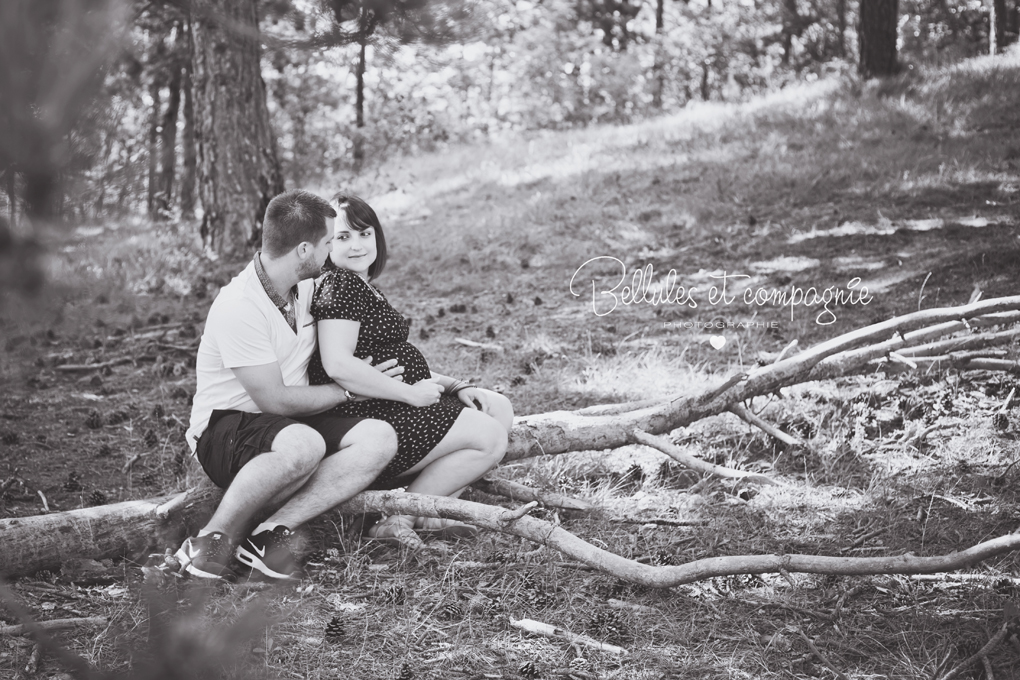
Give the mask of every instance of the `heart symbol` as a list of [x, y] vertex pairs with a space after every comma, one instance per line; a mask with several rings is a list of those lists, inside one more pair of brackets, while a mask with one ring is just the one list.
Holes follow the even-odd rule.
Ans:
[[716, 349], [721, 349], [725, 345], [726, 341], [726, 337], [721, 335], [714, 335], [709, 338], [709, 341], [712, 347]]

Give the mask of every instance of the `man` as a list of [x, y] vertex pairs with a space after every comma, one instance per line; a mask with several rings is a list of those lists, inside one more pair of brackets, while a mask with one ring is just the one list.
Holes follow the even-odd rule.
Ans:
[[[209, 312], [196, 361], [197, 387], [187, 439], [210, 479], [227, 491], [211, 519], [197, 535], [186, 540], [176, 555], [190, 575], [219, 579], [231, 574], [228, 565], [232, 554], [243, 563], [272, 578], [293, 579], [300, 570], [287, 542], [294, 529], [366, 488], [396, 454], [397, 442], [392, 426], [382, 421], [336, 417], [322, 412], [356, 397], [336, 384], [309, 386], [306, 368], [316, 347], [316, 329], [310, 314], [314, 281], [331, 249], [335, 211], [325, 200], [305, 191], [289, 191], [274, 198], [267, 208], [263, 226], [263, 248], [246, 268], [220, 291]], [[277, 510], [239, 542], [256, 512], [278, 506]], [[395, 377], [403, 370], [390, 363], [377, 368]]]

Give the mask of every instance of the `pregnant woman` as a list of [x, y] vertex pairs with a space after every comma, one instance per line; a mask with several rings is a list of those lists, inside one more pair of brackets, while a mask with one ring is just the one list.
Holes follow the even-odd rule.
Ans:
[[[308, 367], [311, 384], [339, 383], [353, 400], [337, 406], [334, 413], [383, 420], [393, 425], [398, 437], [398, 453], [376, 481], [374, 488], [391, 488], [406, 480], [408, 492], [453, 497], [500, 462], [505, 452], [514, 412], [509, 401], [500, 394], [431, 372], [422, 353], [408, 342], [409, 323], [371, 282], [382, 273], [386, 260], [386, 239], [375, 211], [359, 197], [340, 193], [332, 199], [337, 212], [332, 249], [313, 299], [312, 313], [317, 322], [318, 352]], [[368, 529], [369, 538], [419, 547], [421, 543], [417, 534], [451, 537], [474, 536], [476, 527], [451, 520], [398, 515], [385, 518]], [[402, 380], [388, 377], [360, 360], [370, 356], [376, 363], [396, 358], [404, 368]]]

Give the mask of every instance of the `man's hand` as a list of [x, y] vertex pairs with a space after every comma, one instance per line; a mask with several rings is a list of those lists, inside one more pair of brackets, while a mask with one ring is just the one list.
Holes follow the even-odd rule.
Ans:
[[375, 365], [372, 364], [373, 357], [369, 356], [363, 359], [363, 361], [374, 367], [385, 375], [403, 382], [403, 377], [404, 367], [400, 365], [396, 359], [391, 359]]

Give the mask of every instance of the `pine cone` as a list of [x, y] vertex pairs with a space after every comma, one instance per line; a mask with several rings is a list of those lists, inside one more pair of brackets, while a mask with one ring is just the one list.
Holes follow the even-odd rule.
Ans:
[[102, 416], [98, 411], [93, 409], [89, 413], [85, 421], [86, 427], [93, 430], [99, 429], [103, 427], [103, 420]]
[[122, 411], [118, 410], [110, 413], [107, 419], [108, 424], [113, 425], [119, 424], [127, 421], [130, 419], [130, 415], [126, 411]]
[[328, 642], [336, 642], [342, 639], [345, 635], [345, 627], [342, 620], [337, 616], [333, 616], [325, 628], [324, 638]]
[[99, 448], [96, 453], [96, 457], [106, 457], [112, 454], [112, 448], [107, 444], [102, 444]]
[[321, 550], [317, 550], [307, 555], [305, 559], [305, 564], [310, 565], [324, 565], [327, 559], [325, 551]]
[[144, 444], [149, 447], [153, 447], [157, 445], [159, 441], [158, 437], [155, 432], [151, 428], [145, 432], [143, 439]]
[[73, 492], [81, 491], [83, 487], [79, 479], [77, 472], [71, 472], [63, 485], [64, 491]]
[[141, 476], [140, 480], [140, 484], [146, 486], [154, 486], [157, 482], [156, 474], [153, 472], [147, 472]]
[[518, 672], [524, 678], [528, 680], [536, 680], [540, 674], [538, 669], [534, 661], [528, 661], [519, 667]]
[[164, 407], [160, 404], [156, 404], [152, 409], [151, 414], [154, 418], [159, 419], [164, 417], [165, 413]]
[[586, 671], [591, 668], [591, 663], [584, 657], [578, 656], [571, 660], [569, 666], [572, 670], [581, 671]]
[[603, 611], [598, 611], [589, 618], [586, 625], [586, 630], [595, 638], [611, 642], [619, 642], [624, 637], [625, 629], [625, 625], [617, 612], [612, 610], [605, 610]]
[[0, 440], [3, 444], [8, 445], [16, 445], [20, 443], [20, 436], [17, 432], [5, 430], [0, 435]]
[[416, 677], [409, 663], [408, 662], [404, 662], [399, 673], [396, 677], [396, 680], [412, 680]]
[[95, 490], [89, 494], [88, 499], [88, 504], [92, 506], [105, 505], [107, 501], [107, 497], [101, 491]]
[[995, 430], [1000, 431], [1004, 431], [1008, 429], [1010, 424], [1008, 416], [1002, 412], [997, 412], [992, 419], [992, 425]]
[[458, 619], [463, 617], [463, 609], [456, 603], [445, 603], [440, 610], [440, 614], [443, 618], [450, 619]]
[[398, 605], [403, 604], [406, 598], [406, 592], [403, 586], [397, 585], [391, 585], [382, 589], [382, 599], [386, 602]]

